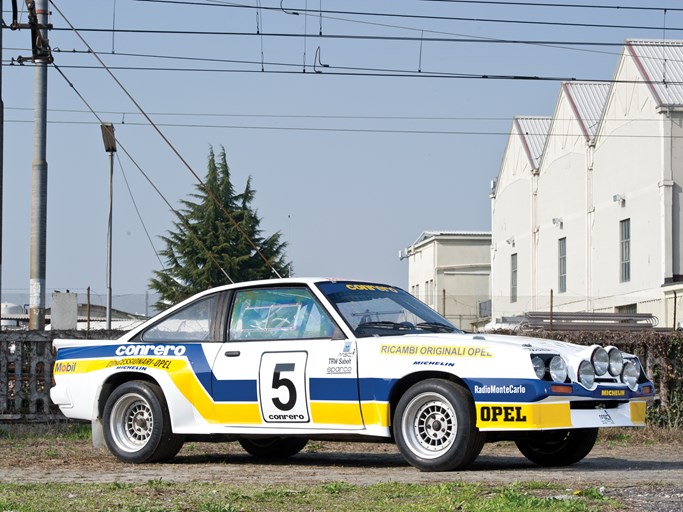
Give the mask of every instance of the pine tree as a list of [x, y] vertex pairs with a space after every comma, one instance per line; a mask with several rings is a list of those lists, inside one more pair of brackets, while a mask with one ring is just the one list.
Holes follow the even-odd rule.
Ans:
[[[174, 222], [174, 229], [161, 237], [166, 246], [160, 253], [166, 263], [166, 268], [154, 272], [154, 277], [150, 281], [150, 288], [159, 294], [159, 299], [155, 305], [156, 309], [163, 309], [207, 288], [230, 283], [225, 273], [235, 282], [278, 277], [264, 259], [281, 275], [287, 275], [290, 264], [285, 261], [286, 244], [279, 231], [267, 237], [264, 236], [260, 227], [261, 220], [253, 206], [256, 191], [252, 187], [250, 176], [243, 192], [237, 195], [232, 183], [225, 150], [222, 146], [217, 158], [211, 147], [208, 156], [208, 170], [204, 181], [207, 190], [198, 184], [190, 198], [182, 201], [181, 220]], [[238, 229], [208, 192], [215, 197], [238, 225]], [[260, 255], [254, 248], [251, 242], [260, 250]]]

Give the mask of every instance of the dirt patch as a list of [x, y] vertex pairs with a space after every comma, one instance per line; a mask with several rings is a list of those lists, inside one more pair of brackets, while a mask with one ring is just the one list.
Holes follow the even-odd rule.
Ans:
[[512, 443], [497, 443], [486, 445], [480, 456], [471, 467], [464, 471], [443, 473], [423, 473], [406, 464], [393, 444], [310, 442], [303, 452], [283, 462], [261, 461], [246, 454], [237, 443], [212, 444], [208, 443], [187, 443], [176, 458], [170, 463], [133, 465], [121, 463], [105, 450], [94, 449], [87, 439], [39, 437], [0, 439], [0, 481], [8, 483], [65, 482], [81, 483], [144, 482], [155, 480], [179, 482], [216, 481], [233, 483], [306, 485], [338, 481], [361, 485], [383, 482], [434, 483], [458, 481], [502, 485], [525, 481], [551, 482], [566, 487], [567, 491], [590, 488], [604, 488], [604, 494], [620, 499], [631, 510], [653, 511], [683, 510], [683, 445], [677, 441], [653, 444], [646, 439], [642, 442], [632, 443], [607, 439], [600, 442], [586, 459], [570, 467], [547, 469], [536, 466], [525, 459]]

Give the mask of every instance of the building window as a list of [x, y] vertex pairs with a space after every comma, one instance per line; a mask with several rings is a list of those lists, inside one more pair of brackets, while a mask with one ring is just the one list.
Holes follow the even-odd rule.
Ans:
[[620, 222], [620, 282], [630, 282], [630, 219], [625, 219]]
[[558, 239], [558, 285], [559, 293], [565, 293], [567, 289], [567, 264], [566, 241], [566, 237]]
[[626, 314], [636, 314], [638, 313], [637, 308], [637, 304], [627, 304], [629, 305], [617, 306], [615, 308], [615, 313]]
[[517, 300], [517, 253], [511, 254], [511, 266], [510, 297], [510, 302], [515, 303]]

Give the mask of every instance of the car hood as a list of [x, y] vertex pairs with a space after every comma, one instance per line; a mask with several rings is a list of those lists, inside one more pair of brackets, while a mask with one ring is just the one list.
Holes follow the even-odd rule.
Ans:
[[591, 347], [555, 340], [521, 336], [486, 334], [454, 333], [431, 333], [427, 334], [415, 334], [400, 336], [383, 337], [382, 341], [387, 341], [390, 337], [392, 341], [415, 342], [421, 344], [451, 344], [456, 345], [464, 343], [485, 345], [490, 348], [496, 347], [512, 349], [518, 349], [530, 352], [556, 353], [566, 355], [575, 355], [592, 351]]

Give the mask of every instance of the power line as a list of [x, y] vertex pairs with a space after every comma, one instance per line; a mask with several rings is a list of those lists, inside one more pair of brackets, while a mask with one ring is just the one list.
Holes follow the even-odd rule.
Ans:
[[[186, 228], [187, 232], [202, 249], [210, 260], [217, 266], [230, 282], [234, 284], [234, 282], [223, 268], [215, 259], [213, 255], [193, 231], [192, 227], [184, 216], [173, 207], [160, 190], [143, 170], [121, 142], [116, 136], [115, 137], [118, 147], [122, 150], [152, 187], [166, 204], [169, 209], [176, 215]], [[97, 119], [100, 125], [103, 121], [86, 100], [62, 71], [59, 66], [53, 63], [53, 66], [81, 100]]]
[[[180, 153], [177, 149], [157, 126], [123, 85], [95, 52], [87, 42], [74, 27], [55, 4], [54, 0], [49, 0], [51, 4], [64, 20], [73, 30], [76, 35], [87, 48], [91, 51], [102, 67], [110, 76], [129, 99], [146, 119], [152, 127], [187, 169], [195, 178], [205, 192], [214, 202], [226, 217], [248, 243], [277, 277], [281, 277], [279, 273], [263, 254], [259, 248], [225, 207], [215, 196]], [[230, 279], [227, 275], [223, 269], [223, 273]], [[216, 265], [221, 269], [220, 265]]]
[[[621, 84], [665, 84], [660, 80], [613, 80], [574, 77], [568, 76], [522, 75], [496, 74], [452, 73], [447, 72], [402, 70], [383, 68], [368, 68], [337, 66], [329, 66], [324, 68], [324, 72], [319, 68], [308, 75], [323, 76], [344, 76], [427, 79], [460, 79], [493, 80], [529, 81], [544, 82], [575, 82]], [[117, 70], [129, 71], [215, 73], [264, 73], [288, 75], [300, 75], [305, 74], [300, 71], [288, 70], [267, 70], [199, 68], [115, 66], [109, 66], [105, 69], [110, 71]], [[63, 65], [59, 67], [67, 69], [103, 69], [99, 66], [79, 65]], [[666, 86], [683, 85], [683, 82], [667, 81]], [[26, 63], [22, 66], [29, 68], [34, 65]], [[333, 71], [337, 69], [342, 71]]]
[[117, 151], [117, 161], [127, 189], [132, 203], [136, 212], [138, 218], [141, 224], [146, 236], [155, 255], [160, 264], [161, 268], [165, 270], [165, 266], [158, 253], [145, 224], [130, 186], [120, 158]]
[[[581, 46], [612, 46], [623, 45], [623, 42], [611, 42], [563, 41], [552, 40], [548, 41], [530, 40], [503, 40], [495, 38], [487, 39], [463, 38], [430, 37], [406, 36], [347, 34], [335, 34], [325, 33], [321, 35], [290, 32], [255, 32], [208, 30], [147, 29], [133, 29], [117, 28], [114, 32], [141, 35], [183, 35], [237, 37], [252, 37], [295, 38], [305, 38], [355, 40], [404, 41], [446, 42], [461, 43], [465, 42], [474, 43], [483, 43], [483, 42], [512, 44], [559, 44]], [[112, 28], [77, 28], [78, 32], [99, 33], [112, 33]], [[54, 27], [52, 31], [71, 31], [66, 27]], [[673, 28], [667, 27], [667, 30], [683, 31], [683, 28]], [[652, 27], [651, 29], [661, 32], [662, 27]], [[612, 28], [606, 24], [595, 28]], [[635, 29], [640, 27], [623, 27]], [[643, 26], [639, 29], [648, 29]], [[441, 33], [436, 31], [432, 33]]]
[[[149, 115], [157, 116], [200, 117], [223, 117], [238, 118], [313, 119], [369, 120], [390, 120], [461, 121], [509, 121], [510, 117], [477, 117], [455, 116], [397, 116], [393, 115], [385, 116], [343, 115], [339, 115], [323, 114], [319, 115], [297, 114], [249, 114], [194, 112], [149, 112]], [[99, 114], [130, 116], [140, 115], [139, 112], [129, 111], [98, 111]], [[81, 109], [63, 109], [49, 108], [47, 112], [64, 113], [90, 113], [90, 111]], [[33, 112], [33, 107], [6, 107], [5, 110], [29, 111]]]
[[[237, 125], [202, 124], [160, 123], [155, 123], [159, 126], [174, 128], [226, 129], [276, 131], [283, 131], [356, 133], [371, 134], [369, 133], [386, 134], [422, 135], [495, 136], [510, 136], [510, 131], [441, 130], [391, 129], [354, 128], [308, 127], [282, 126], [259, 126]], [[644, 134], [609, 134], [602, 138], [610, 138], [637, 139], [641, 138], [658, 139], [683, 139], [683, 135], [674, 135], [668, 136]], [[51, 120], [49, 124], [76, 125], [92, 125], [99, 124], [92, 121], [57, 121]], [[115, 125], [148, 127], [148, 123], [136, 122], [111, 123]], [[572, 133], [557, 134], [558, 137], [584, 137], [583, 133]], [[24, 123], [28, 124], [34, 122], [29, 120], [4, 120], [10, 123]], [[552, 136], [552, 134], [532, 133], [527, 133], [524, 135], [537, 136]], [[507, 119], [510, 123], [513, 119]]]
[[[327, 10], [312, 10], [288, 7], [286, 13], [291, 14], [302, 14], [308, 16], [331, 15], [395, 18], [440, 21], [458, 21], [484, 23], [522, 24], [548, 26], [560, 26], [588, 28], [595, 28], [652, 30], [661, 31], [662, 26], [625, 25], [545, 21], [538, 21], [518, 19], [505, 19], [470, 17], [442, 16], [414, 14], [408, 14], [381, 12], [353, 11]], [[250, 9], [259, 9], [255, 6], [223, 2], [217, 3], [195, 2], [176, 0], [135, 0], [140, 2], [199, 6]], [[282, 8], [261, 6], [261, 10], [282, 11]], [[673, 9], [655, 9], [660, 12]], [[676, 28], [672, 30], [683, 30], [683, 28]]]
[[622, 10], [651, 11], [683, 11], [683, 8], [676, 8], [649, 6], [651, 7], [639, 6], [620, 6], [601, 4], [570, 4], [564, 3], [542, 2], [539, 3], [522, 1], [508, 0], [503, 1], [501, 0], [420, 0], [428, 2], [451, 3], [490, 5], [501, 5], [519, 7], [539, 7], [562, 8], [595, 9]]

